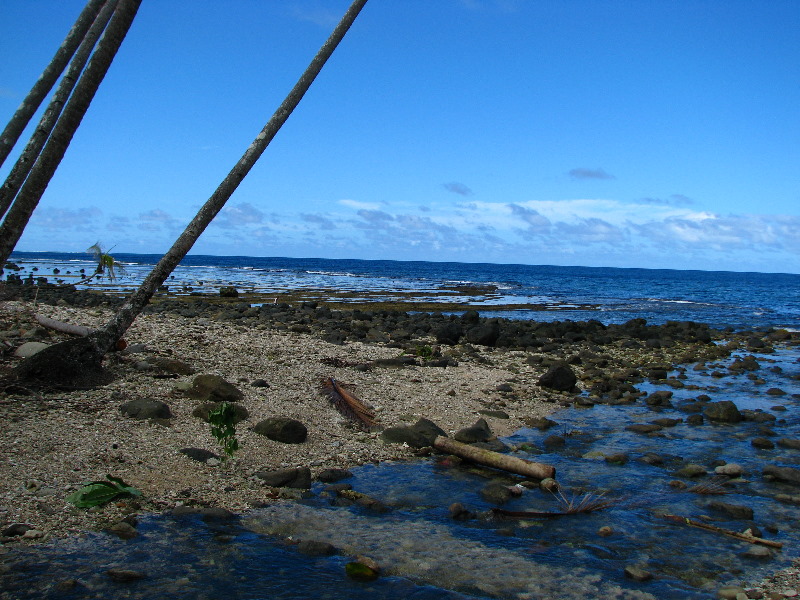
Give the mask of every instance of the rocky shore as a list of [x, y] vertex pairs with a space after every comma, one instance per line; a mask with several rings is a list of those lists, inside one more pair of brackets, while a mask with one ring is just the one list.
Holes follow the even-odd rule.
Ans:
[[[351, 467], [371, 462], [411, 460], [432, 450], [415, 441], [414, 431], [430, 421], [449, 436], [478, 427], [482, 444], [526, 426], [540, 426], [557, 407], [578, 403], [668, 402], [668, 397], [648, 398], [635, 387], [645, 379], [680, 386], [674, 370], [725, 359], [736, 349], [768, 353], [773, 344], [798, 344], [798, 335], [784, 331], [734, 332], [713, 330], [702, 324], [679, 321], [653, 327], [640, 319], [609, 327], [595, 321], [541, 323], [482, 318], [473, 309], [460, 315], [392, 310], [376, 305], [374, 309], [338, 310], [321, 303], [240, 302], [236, 297], [158, 297], [126, 334], [127, 348], [106, 358], [107, 383], [79, 389], [14, 381], [13, 370], [26, 354], [67, 336], [39, 325], [36, 315], [91, 328], [102, 327], [120, 301], [116, 298], [62, 286], [0, 284], [0, 417], [4, 423], [6, 447], [0, 460], [0, 554], [13, 547], [94, 529], [127, 530], [137, 513], [172, 510], [245, 511], [296, 496], [314, 480], [329, 480]], [[87, 510], [74, 507], [65, 498], [89, 481], [105, 479], [107, 475], [117, 476], [143, 493]], [[332, 378], [373, 408], [380, 427], [365, 431], [340, 414], [321, 390], [322, 382]], [[240, 449], [228, 460], [210, 431], [207, 414], [223, 399], [239, 406], [236, 434]], [[763, 596], [800, 588], [797, 570], [789, 569], [757, 589]]]

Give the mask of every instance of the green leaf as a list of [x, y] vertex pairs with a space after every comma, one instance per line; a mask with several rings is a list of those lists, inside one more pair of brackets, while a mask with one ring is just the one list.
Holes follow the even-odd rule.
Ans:
[[131, 487], [120, 478], [107, 475], [108, 481], [99, 481], [89, 482], [66, 498], [69, 502], [80, 508], [89, 508], [102, 505], [120, 496], [140, 496], [141, 492], [135, 488]]

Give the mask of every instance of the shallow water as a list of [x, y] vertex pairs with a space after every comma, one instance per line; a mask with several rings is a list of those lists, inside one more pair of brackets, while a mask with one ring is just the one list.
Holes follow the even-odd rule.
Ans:
[[[800, 451], [781, 448], [757, 450], [749, 443], [754, 435], [764, 435], [763, 426], [753, 422], [691, 426], [683, 422], [652, 435], [631, 434], [624, 426], [665, 417], [685, 419], [687, 415], [672, 407], [655, 412], [641, 402], [627, 406], [564, 409], [551, 417], [559, 423], [551, 430], [525, 429], [503, 440], [522, 457], [554, 465], [566, 497], [580, 498], [583, 493], [603, 494], [613, 504], [603, 511], [552, 518], [498, 519], [487, 516], [492, 506], [482, 499], [479, 491], [493, 479], [512, 485], [518, 478], [478, 467], [448, 465], [435, 457], [410, 463], [372, 465], [357, 468], [348, 483], [392, 508], [387, 514], [375, 514], [364, 508], [333, 507], [321, 484], [315, 484], [313, 498], [256, 510], [239, 520], [207, 523], [196, 517], [148, 516], [141, 521], [139, 537], [126, 542], [101, 533], [49, 544], [2, 557], [9, 570], [0, 579], [1, 598], [365, 598], [453, 599], [458, 598], [625, 598], [693, 599], [714, 597], [719, 585], [756, 581], [800, 555], [800, 506], [776, 502], [776, 493], [799, 494], [800, 489], [764, 480], [760, 474], [765, 463], [800, 467]], [[726, 362], [705, 371], [686, 370], [683, 389], [674, 389], [673, 405], [705, 393], [715, 401], [731, 399], [740, 407], [775, 414], [772, 439], [800, 437], [799, 348], [757, 356], [764, 383], [755, 382], [745, 374], [716, 379], [711, 370], [725, 371]], [[680, 479], [689, 485], [712, 480], [712, 474], [693, 482], [675, 474], [686, 463], [697, 463], [712, 472], [714, 461], [736, 462], [744, 467], [745, 475], [722, 495], [704, 495], [669, 485]], [[700, 520], [705, 516], [721, 527], [739, 532], [756, 525], [764, 537], [785, 544], [770, 559], [761, 561], [743, 556], [751, 544], [668, 521], [663, 512]], [[351, 582], [344, 574], [344, 565], [357, 553], [371, 556], [384, 566], [384, 576], [372, 583]], [[562, 507], [553, 495], [536, 489], [528, 489], [502, 507], [514, 511], [557, 511]], [[300, 554], [292, 542], [304, 539], [327, 540], [343, 550], [339, 556], [314, 558]], [[754, 521], [733, 520], [707, 506], [713, 499], [753, 508]], [[128, 584], [113, 583], [104, 572], [114, 567], [142, 570], [148, 577]], [[458, 501], [480, 516], [470, 521], [452, 521], [447, 508]], [[625, 566], [637, 565], [654, 575], [654, 579], [640, 584], [624, 577]], [[556, 451], [545, 449], [543, 439], [554, 433], [563, 435], [567, 443]], [[626, 465], [608, 464], [602, 457], [623, 451], [629, 457]], [[657, 453], [665, 461], [657, 467], [638, 460], [647, 453]], [[56, 584], [73, 578], [78, 583], [71, 591], [56, 589]], [[772, 386], [788, 393], [780, 398], [765, 393]], [[651, 383], [639, 385], [643, 392], [666, 388]], [[606, 538], [597, 533], [605, 525], [615, 532]]]

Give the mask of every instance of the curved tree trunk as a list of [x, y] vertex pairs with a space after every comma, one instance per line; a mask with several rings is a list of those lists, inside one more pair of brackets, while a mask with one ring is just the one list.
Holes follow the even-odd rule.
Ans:
[[288, 95], [240, 159], [164, 256], [155, 266], [136, 291], [129, 296], [113, 318], [103, 329], [92, 333], [89, 337], [96, 345], [98, 353], [102, 356], [112, 349], [141, 312], [157, 289], [168, 277], [225, 204], [296, 107], [365, 4], [368, 0], [355, 0]]
[[36, 162], [22, 188], [0, 227], [0, 264], [4, 264], [21, 236], [23, 231], [66, 151], [91, 102], [133, 21], [142, 0], [120, 0], [104, 34], [53, 130], [49, 140]]
[[0, 136], [0, 165], [2, 165], [21, 135], [30, 120], [64, 69], [106, 0], [89, 0], [65, 39], [52, 59], [8, 123]]
[[119, 0], [107, 0], [78, 48], [37, 127], [17, 161], [0, 189], [0, 218], [4, 215], [34, 166], [36, 158], [40, 154], [56, 124], [59, 117], [94, 47], [107, 25]]

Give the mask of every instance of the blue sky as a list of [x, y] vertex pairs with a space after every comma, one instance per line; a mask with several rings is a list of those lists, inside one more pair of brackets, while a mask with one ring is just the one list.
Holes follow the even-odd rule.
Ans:
[[[800, 273], [800, 5], [796, 0], [547, 0], [371, 0], [304, 99], [192, 252], [203, 254], [451, 261], [781, 272]], [[97, 241], [120, 252], [163, 253], [218, 185], [281, 102], [350, 3], [338, 0], [195, 0], [191, 2], [144, 0], [134, 25], [17, 248], [80, 252]], [[5, 124], [45, 66], [83, 6], [83, 0], [4, 0], [0, 5], [0, 119]]]

